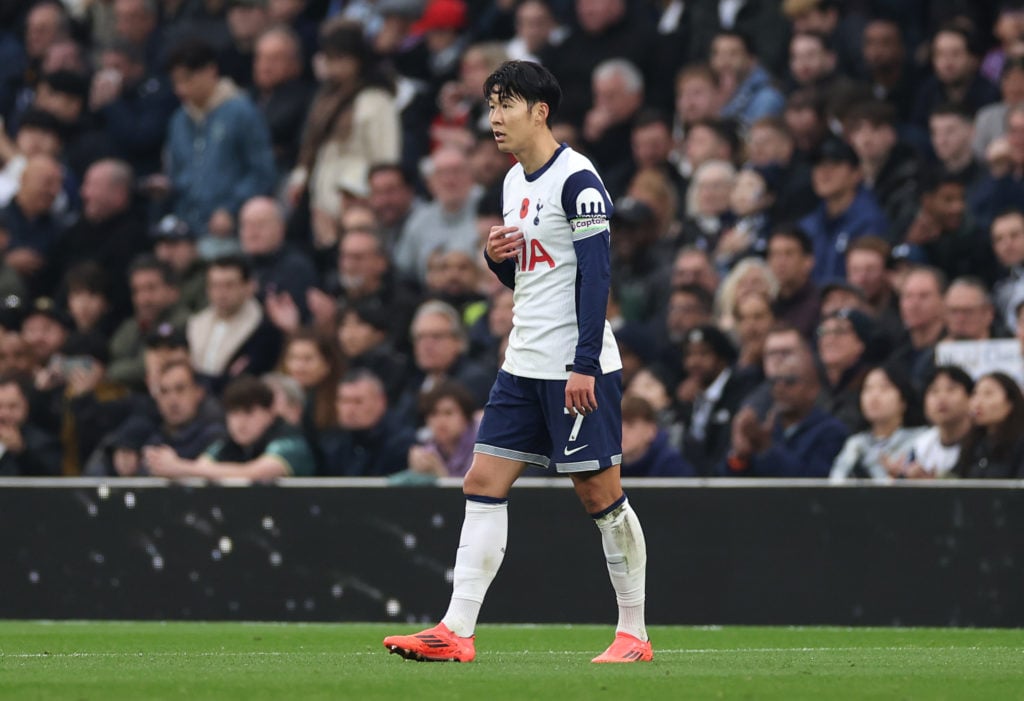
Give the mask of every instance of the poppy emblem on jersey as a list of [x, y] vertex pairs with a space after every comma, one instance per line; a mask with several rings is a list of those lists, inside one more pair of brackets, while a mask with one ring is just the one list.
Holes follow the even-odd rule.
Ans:
[[530, 202], [528, 198], [524, 198], [522, 201], [519, 216], [522, 219], [526, 217], [529, 212]]
[[539, 215], [540, 211], [543, 207], [543, 203], [539, 201], [536, 205], [536, 209], [537, 213], [533, 221], [534, 226], [539, 226], [540, 222], [540, 218]]

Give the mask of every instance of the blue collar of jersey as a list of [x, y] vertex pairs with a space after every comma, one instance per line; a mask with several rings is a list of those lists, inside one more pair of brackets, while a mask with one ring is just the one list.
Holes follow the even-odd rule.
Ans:
[[564, 150], [568, 148], [568, 144], [563, 142], [554, 153], [551, 157], [541, 168], [530, 174], [524, 174], [525, 178], [528, 182], [533, 182], [543, 175], [555, 161]]

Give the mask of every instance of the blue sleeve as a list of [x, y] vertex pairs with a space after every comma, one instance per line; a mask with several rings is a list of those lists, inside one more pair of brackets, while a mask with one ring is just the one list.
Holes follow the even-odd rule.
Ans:
[[261, 113], [247, 98], [238, 98], [244, 100], [244, 108], [238, 111], [238, 123], [234, 125], [241, 137], [240, 143], [244, 165], [243, 170], [244, 174], [233, 186], [230, 201], [223, 203], [235, 216], [247, 200], [258, 195], [267, 195], [273, 192], [276, 174], [273, 154], [268, 127]]
[[785, 101], [781, 93], [774, 89], [769, 88], [759, 90], [748, 106], [743, 116], [749, 124], [761, 118], [771, 116], [777, 116], [781, 114], [785, 106]]
[[573, 372], [594, 376], [601, 374], [600, 361], [610, 288], [610, 233], [608, 223], [613, 208], [608, 194], [595, 172], [582, 169], [567, 178], [562, 194], [562, 205], [569, 223], [577, 260], [576, 301], [578, 340], [573, 363]]
[[508, 259], [499, 263], [492, 261], [490, 257], [485, 253], [484, 257], [488, 267], [493, 271], [503, 285], [510, 289], [515, 289], [515, 273], [516, 271], [514, 259]]

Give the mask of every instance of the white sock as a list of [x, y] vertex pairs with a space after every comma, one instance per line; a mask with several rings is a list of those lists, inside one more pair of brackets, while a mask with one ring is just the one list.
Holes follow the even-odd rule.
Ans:
[[505, 552], [508, 528], [507, 500], [496, 503], [486, 503], [469, 498], [466, 503], [465, 514], [454, 571], [453, 592], [449, 607], [442, 622], [459, 637], [472, 637], [484, 597], [502, 562]]
[[645, 590], [646, 548], [644, 536], [639, 520], [628, 501], [624, 499], [622, 504], [595, 520], [601, 534], [603, 547], [612, 584], [615, 591], [619, 614], [617, 632], [625, 632], [642, 640], [648, 640], [645, 624]]

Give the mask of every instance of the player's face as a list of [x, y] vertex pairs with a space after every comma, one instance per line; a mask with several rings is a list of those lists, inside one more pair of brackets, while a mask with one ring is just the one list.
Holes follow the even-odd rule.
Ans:
[[[509, 96], [504, 99], [499, 99], [498, 93], [492, 93], [488, 101], [490, 125], [498, 148], [504, 153], [515, 153], [519, 151], [531, 140], [538, 121], [537, 104], [531, 110], [524, 99]], [[539, 120], [542, 125], [544, 120]]]

